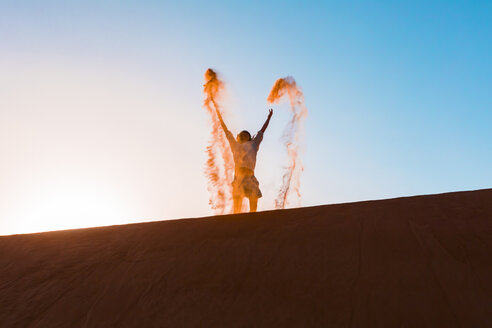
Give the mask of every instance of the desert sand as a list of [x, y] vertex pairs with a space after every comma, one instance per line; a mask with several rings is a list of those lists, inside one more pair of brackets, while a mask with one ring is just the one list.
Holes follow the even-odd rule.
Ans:
[[0, 237], [0, 327], [368, 327], [492, 327], [492, 189], [411, 197], [234, 215], [209, 217]]

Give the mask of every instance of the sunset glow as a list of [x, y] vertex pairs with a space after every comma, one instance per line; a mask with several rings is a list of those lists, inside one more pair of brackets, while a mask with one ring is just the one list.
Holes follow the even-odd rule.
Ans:
[[[7, 232], [14, 233], [23, 233], [56, 230], [97, 226], [116, 224], [124, 222], [126, 212], [122, 204], [122, 200], [118, 198], [116, 191], [105, 190], [96, 184], [90, 185], [83, 181], [65, 181], [59, 184], [53, 182], [48, 185], [37, 186], [38, 190], [32, 192], [27, 202], [28, 206], [9, 216], [16, 218], [9, 227], [7, 225]], [[16, 206], [22, 206], [22, 203]]]
[[[490, 4], [460, 1], [437, 6], [416, 2], [362, 2], [351, 5], [333, 2], [305, 2], [294, 5], [277, 2], [149, 2], [89, 1], [82, 3], [26, 0], [0, 3], [0, 235], [71, 228], [215, 215], [219, 212], [210, 207], [210, 186], [204, 173], [211, 128], [210, 116], [204, 108], [203, 73], [211, 66], [219, 71], [228, 91], [221, 100], [231, 131], [258, 131], [270, 107], [276, 111], [258, 153], [255, 174], [263, 194], [257, 209], [264, 210], [484, 188], [490, 188], [492, 155], [492, 101], [489, 94], [492, 85]], [[302, 155], [302, 175], [293, 170], [296, 181], [291, 192], [303, 196], [276, 206], [283, 183], [282, 177], [293, 162], [288, 162], [284, 131], [292, 117], [289, 102], [269, 102], [265, 99], [278, 77], [293, 76], [302, 89], [308, 110], [302, 140]]]

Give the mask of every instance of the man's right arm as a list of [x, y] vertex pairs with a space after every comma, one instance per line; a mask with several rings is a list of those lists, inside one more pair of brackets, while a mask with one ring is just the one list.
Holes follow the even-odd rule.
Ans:
[[216, 112], [220, 122], [222, 128], [226, 136], [226, 137], [231, 145], [235, 142], [234, 136], [232, 134], [228, 129], [219, 111], [219, 110], [216, 109]]

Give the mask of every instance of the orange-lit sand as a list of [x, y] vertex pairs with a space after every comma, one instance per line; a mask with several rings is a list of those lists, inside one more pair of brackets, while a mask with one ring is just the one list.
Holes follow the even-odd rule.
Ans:
[[356, 327], [492, 327], [492, 189], [435, 195], [214, 217], [4, 237], [0, 237], [0, 327]]
[[[225, 87], [224, 82], [219, 79], [216, 72], [209, 68], [205, 74], [204, 94], [205, 94], [204, 106], [210, 116], [211, 128], [211, 136], [207, 151], [207, 161], [205, 171], [208, 181], [208, 189], [210, 193], [210, 204], [217, 214], [226, 214], [231, 209], [232, 195], [232, 183], [234, 175], [234, 163], [231, 151], [216, 115], [216, 109], [223, 112], [223, 108], [219, 104], [221, 93]], [[303, 167], [300, 155], [303, 136], [303, 124], [307, 114], [307, 109], [304, 103], [304, 95], [291, 76], [276, 80], [267, 98], [267, 102], [271, 104], [278, 103], [286, 96], [288, 97], [292, 116], [283, 132], [283, 141], [287, 151], [288, 161], [283, 174], [281, 186], [275, 202], [275, 208], [283, 209], [295, 198], [295, 206], [300, 206], [300, 177]]]
[[226, 213], [232, 202], [232, 183], [233, 179], [234, 163], [231, 150], [224, 133], [221, 128], [217, 115], [214, 111], [221, 109], [218, 103], [221, 91], [224, 89], [224, 83], [218, 79], [216, 72], [209, 68], [205, 74], [205, 80], [204, 91], [205, 95], [204, 106], [210, 116], [211, 128], [211, 135], [209, 144], [207, 147], [207, 161], [205, 171], [208, 181], [208, 189], [210, 193], [210, 204], [217, 214], [222, 214]]
[[288, 162], [283, 175], [281, 188], [275, 202], [275, 207], [279, 209], [285, 208], [288, 204], [290, 195], [296, 198], [298, 207], [300, 204], [300, 176], [303, 169], [303, 165], [300, 156], [303, 138], [303, 124], [307, 114], [307, 109], [304, 103], [304, 96], [293, 78], [289, 77], [278, 79], [273, 86], [267, 99], [268, 103], [278, 103], [284, 96], [288, 96], [292, 116], [283, 133], [283, 139], [287, 152], [288, 158]]

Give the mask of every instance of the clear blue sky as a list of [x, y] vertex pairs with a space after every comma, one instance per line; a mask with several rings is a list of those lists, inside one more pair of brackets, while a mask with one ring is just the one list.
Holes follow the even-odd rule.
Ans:
[[[492, 2], [488, 1], [277, 1], [175, 1], [42, 1], [0, 1], [0, 150], [3, 159], [0, 168], [0, 233], [22, 232], [27, 225], [41, 229], [77, 226], [84, 220], [94, 225], [211, 214], [207, 204], [206, 182], [203, 176], [204, 148], [208, 139], [207, 117], [201, 107], [203, 74], [209, 66], [218, 70], [229, 85], [232, 129], [258, 129], [267, 114], [266, 96], [276, 78], [292, 74], [304, 91], [309, 114], [306, 124], [305, 171], [302, 182], [303, 205], [311, 205], [492, 187]], [[271, 209], [283, 157], [279, 139], [288, 113], [279, 105], [258, 157], [257, 174], [265, 194], [259, 209]], [[55, 215], [62, 218], [50, 225], [41, 224]], [[74, 208], [86, 208], [74, 217]], [[60, 211], [59, 203], [68, 204]]]

